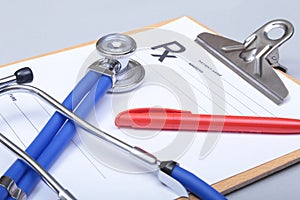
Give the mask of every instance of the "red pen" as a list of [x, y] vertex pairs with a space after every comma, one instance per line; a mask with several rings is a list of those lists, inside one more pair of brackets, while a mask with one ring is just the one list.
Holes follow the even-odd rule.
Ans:
[[274, 134], [300, 134], [300, 120], [298, 119], [267, 117], [243, 116], [221, 115], [197, 114], [193, 114], [189, 111], [161, 108], [138, 108], [121, 112], [116, 116], [115, 123], [117, 127], [124, 127], [140, 129], [172, 130], [204, 131], [221, 132], [255, 133]]

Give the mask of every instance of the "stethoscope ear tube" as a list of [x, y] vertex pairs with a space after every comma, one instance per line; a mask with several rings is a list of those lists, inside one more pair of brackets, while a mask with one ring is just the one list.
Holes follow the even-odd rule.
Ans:
[[[37, 160], [38, 158], [50, 142], [54, 137], [60, 128], [65, 122], [68, 119], [59, 112], [55, 112], [53, 115], [39, 134], [29, 146], [26, 151], [31, 157]], [[63, 105], [70, 110], [73, 110], [87, 93], [95, 84], [98, 80], [100, 75], [94, 72], [89, 71], [79, 82], [74, 88], [64, 101]], [[25, 173], [28, 167], [24, 166], [22, 161], [16, 160], [9, 169], [5, 172], [5, 176], [11, 177], [15, 182], [19, 183]], [[34, 76], [29, 76], [29, 72], [33, 72], [28, 68], [22, 68], [15, 72], [13, 76], [14, 80], [13, 83], [18, 82], [16, 79], [20, 78], [21, 77], [23, 81], [25, 77], [29, 78]], [[0, 89], [0, 96], [5, 94], [6, 92], [11, 93], [15, 91], [12, 91], [20, 86], [16, 85], [11, 87], [13, 87], [11, 91], [7, 91], [4, 87]], [[0, 195], [4, 200], [8, 195], [7, 191], [0, 187]], [[29, 185], [34, 185], [31, 180]], [[31, 93], [28, 89], [26, 93]], [[5, 78], [6, 80], [9, 78]]]
[[[49, 187], [53, 189], [58, 195], [60, 199], [61, 200], [76, 200], [76, 198], [67, 190], [62, 187], [45, 169], [30, 156], [20, 148], [12, 142], [2, 134], [0, 132], [0, 142], [9, 149], [13, 152], [19, 157], [29, 166], [39, 174]], [[25, 193], [21, 198], [22, 200], [26, 200], [27, 198]], [[24, 193], [20, 188], [19, 192]]]
[[14, 74], [7, 77], [3, 78], [0, 79], [0, 88], [4, 87], [8, 85], [16, 83], [19, 84], [29, 83], [33, 81], [33, 74], [32, 70], [28, 67], [24, 67], [16, 71]]
[[[67, 118], [71, 119], [64, 124], [56, 135], [44, 150], [37, 160], [44, 168], [48, 170], [67, 145], [71, 140], [75, 134], [76, 130], [75, 123], [79, 121], [85, 124], [86, 122], [81, 118], [85, 118], [93, 107], [92, 105], [100, 101], [104, 95], [111, 86], [111, 79], [106, 76], [100, 76], [97, 82], [92, 88], [84, 99], [80, 102], [79, 106], [75, 109], [75, 114], [65, 108], [54, 99], [53, 98], [51, 104], [60, 112], [64, 110], [61, 114], [65, 114]], [[39, 177], [35, 174], [30, 171], [24, 175], [19, 183], [20, 187], [27, 193], [31, 193]], [[42, 91], [35, 90], [34, 94], [39, 94], [45, 98], [47, 94], [42, 94]], [[51, 100], [48, 95], [47, 100]], [[31, 87], [31, 89], [35, 89]], [[84, 127], [84, 125], [81, 126]]]

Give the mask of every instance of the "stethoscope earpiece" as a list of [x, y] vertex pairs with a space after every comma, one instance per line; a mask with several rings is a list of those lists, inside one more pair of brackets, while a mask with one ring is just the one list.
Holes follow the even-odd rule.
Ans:
[[25, 68], [22, 68], [16, 71], [14, 74], [16, 78], [16, 82], [19, 84], [29, 83], [33, 81], [33, 74], [32, 70], [28, 67], [23, 67]]

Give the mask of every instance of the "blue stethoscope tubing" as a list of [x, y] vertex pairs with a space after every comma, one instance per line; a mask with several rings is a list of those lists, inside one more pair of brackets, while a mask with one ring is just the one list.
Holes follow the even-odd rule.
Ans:
[[[41, 154], [47, 146], [56, 135], [59, 129], [60, 129], [67, 119], [67, 118], [58, 112], [55, 112], [41, 131], [31, 144], [30, 144], [26, 150], [27, 153], [37, 160]], [[100, 74], [93, 71], [89, 71], [78, 83], [67, 97], [63, 102], [63, 105], [70, 110], [73, 110], [79, 103], [87, 93], [96, 83], [99, 79]], [[28, 168], [21, 160], [16, 160], [11, 166], [5, 173], [6, 176], [11, 177], [17, 184], [21, 180]], [[3, 200], [8, 196], [8, 192], [4, 188], [0, 187], [0, 199]], [[57, 153], [63, 149], [62, 147]], [[31, 183], [27, 184], [31, 186]]]
[[[48, 146], [42, 153], [36, 161], [47, 170], [48, 170], [67, 145], [69, 144], [71, 140], [74, 136], [76, 132], [76, 127], [74, 122], [68, 119], [59, 131]], [[79, 105], [75, 112], [76, 115], [82, 118], [86, 118], [95, 104], [106, 94], [107, 90], [111, 88], [112, 84], [111, 78], [105, 75], [102, 75], [97, 82], [84, 99]], [[36, 184], [40, 179], [40, 176], [33, 171], [34, 170], [29, 170], [21, 179], [18, 185], [26, 194], [30, 194], [34, 188]], [[13, 200], [11, 197], [9, 200]]]
[[[112, 86], [112, 78], [105, 75], [100, 75], [95, 72], [90, 71], [78, 84], [63, 103], [69, 104], [65, 106], [71, 110], [77, 102], [77, 105], [88, 92], [88, 94], [74, 112], [81, 118], [85, 118], [93, 107], [104, 95]], [[44, 141], [45, 149], [40, 146], [39, 149], [32, 148], [37, 151], [41, 150], [42, 152], [36, 154], [38, 163], [47, 170], [48, 170], [56, 159], [70, 142], [76, 131], [75, 123], [71, 120], [66, 120], [66, 118], [59, 114], [59, 123], [50, 123], [51, 119], [43, 129], [48, 130], [52, 136], [47, 138], [49, 144]], [[170, 171], [172, 172], [168, 174], [179, 182], [188, 190], [197, 196], [204, 200], [224, 200], [226, 198], [195, 175], [177, 165]], [[22, 169], [23, 177], [18, 175], [18, 185], [27, 195], [31, 192], [40, 178], [35, 172], [30, 169], [26, 172], [26, 166]], [[87, 77], [94, 76], [94, 86], [91, 80]], [[12, 170], [7, 170], [18, 174], [20, 172]], [[52, 130], [59, 130], [59, 132], [55, 132]], [[13, 200], [12, 198], [8, 198], [9, 200]], [[20, 167], [23, 168], [24, 164]], [[90, 86], [92, 89], [89, 90]], [[15, 181], [14, 177], [12, 177]]]
[[173, 169], [170, 175], [176, 180], [180, 182], [186, 189], [201, 199], [206, 200], [226, 200], [226, 199], [222, 194], [217, 191], [211, 186], [192, 173], [177, 165]]

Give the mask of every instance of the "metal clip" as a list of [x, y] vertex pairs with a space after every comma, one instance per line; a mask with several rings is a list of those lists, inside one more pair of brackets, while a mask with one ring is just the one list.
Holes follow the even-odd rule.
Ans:
[[4, 187], [12, 198], [18, 200], [27, 200], [27, 196], [25, 192], [20, 189], [16, 184], [14, 180], [7, 176], [2, 176], [0, 179], [0, 186]]
[[114, 87], [117, 79], [116, 78], [116, 74], [119, 69], [120, 64], [117, 60], [101, 59], [96, 61], [92, 64], [89, 67], [89, 69], [94, 71], [100, 74], [105, 75], [111, 77], [112, 81], [112, 87]]
[[[285, 70], [287, 69], [278, 63], [279, 57], [278, 47], [282, 45], [286, 41], [293, 35], [294, 31], [293, 25], [289, 22], [285, 20], [274, 20], [264, 25], [248, 37], [243, 44], [227, 38], [208, 33], [202, 33], [198, 35], [195, 41], [213, 55], [257, 89], [270, 99], [277, 104], [281, 104], [289, 92], [281, 80], [273, 69], [273, 68], [281, 68]], [[282, 29], [282, 35], [275, 38], [269, 33], [274, 29]]]

